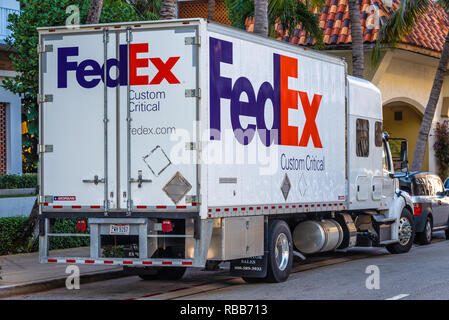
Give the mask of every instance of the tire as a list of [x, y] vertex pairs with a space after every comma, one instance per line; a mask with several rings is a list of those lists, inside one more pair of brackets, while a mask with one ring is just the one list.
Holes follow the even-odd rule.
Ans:
[[262, 283], [266, 281], [266, 278], [254, 278], [242, 277], [243, 280], [247, 283], [251, 284]]
[[160, 280], [178, 280], [182, 278], [186, 271], [186, 267], [168, 267], [160, 269], [158, 275]]
[[[268, 233], [268, 251], [269, 251], [267, 259], [267, 276], [266, 281], [268, 282], [277, 283], [286, 281], [290, 275], [293, 259], [293, 247], [290, 229], [285, 221], [279, 220], [270, 221]], [[279, 250], [281, 250], [281, 256], [279, 256]]]
[[158, 270], [156, 274], [138, 274], [138, 275], [141, 279], [146, 281], [159, 280], [178, 280], [182, 278], [187, 268], [183, 267], [166, 267]]
[[400, 219], [400, 223], [398, 232], [400, 233], [399, 238], [400, 242], [392, 244], [386, 246], [386, 248], [390, 253], [394, 254], [398, 254], [407, 253], [412, 247], [415, 235], [415, 227], [412, 214], [406, 207], [402, 211]]
[[138, 275], [142, 280], [149, 281], [157, 280], [159, 279], [158, 274], [154, 275], [144, 274], [140, 274]]
[[417, 240], [419, 244], [424, 245], [428, 245], [431, 243], [432, 239], [432, 231], [433, 225], [432, 220], [430, 216], [428, 216], [426, 221], [425, 228], [423, 232], [417, 233]]

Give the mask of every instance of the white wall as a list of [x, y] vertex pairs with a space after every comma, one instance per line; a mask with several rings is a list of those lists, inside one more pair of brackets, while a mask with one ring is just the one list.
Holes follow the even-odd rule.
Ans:
[[[394, 50], [392, 59], [391, 59], [387, 68], [383, 72], [377, 85], [382, 93], [383, 105], [396, 101], [402, 101], [412, 105], [422, 114], [424, 113], [433, 83], [439, 59], [403, 50]], [[430, 134], [433, 134], [433, 129], [436, 122], [448, 119], [446, 118], [441, 118], [442, 97], [449, 96], [449, 79], [446, 76], [436, 110], [432, 128]], [[434, 139], [431, 135], [428, 142], [429, 148], [429, 171], [436, 173], [438, 170], [433, 148]]]

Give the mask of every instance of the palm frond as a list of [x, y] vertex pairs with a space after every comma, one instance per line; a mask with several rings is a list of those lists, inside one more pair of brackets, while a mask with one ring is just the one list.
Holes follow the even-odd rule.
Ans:
[[377, 65], [380, 60], [380, 50], [384, 48], [388, 45], [394, 46], [401, 38], [409, 33], [419, 18], [425, 14], [429, 6], [429, 0], [401, 0], [400, 4], [396, 11], [388, 18], [386, 22], [379, 31], [377, 40], [372, 55], [372, 64]]
[[[310, 8], [307, 4], [297, 0], [269, 0], [269, 6], [268, 13], [270, 24], [275, 24], [278, 19], [281, 24], [284, 31], [287, 31], [289, 36], [291, 36], [298, 25], [302, 25], [302, 27], [311, 37], [316, 38], [318, 44], [322, 43], [322, 32], [319, 26], [318, 17], [310, 11]], [[323, 0], [313, 0], [317, 3], [323, 3]]]

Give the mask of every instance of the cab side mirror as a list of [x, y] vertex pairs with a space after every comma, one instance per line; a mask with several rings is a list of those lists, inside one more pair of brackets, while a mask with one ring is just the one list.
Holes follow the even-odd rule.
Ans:
[[401, 171], [403, 172], [407, 172], [408, 170], [408, 156], [407, 151], [408, 147], [407, 144], [407, 140], [403, 140], [402, 142], [401, 140], [401, 150], [400, 154], [401, 164]]

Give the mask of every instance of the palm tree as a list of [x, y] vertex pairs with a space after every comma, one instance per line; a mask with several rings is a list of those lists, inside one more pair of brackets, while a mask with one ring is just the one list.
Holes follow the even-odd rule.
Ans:
[[268, 35], [268, 0], [254, 0], [254, 33], [267, 37]]
[[318, 23], [318, 18], [308, 9], [315, 8], [320, 9], [326, 0], [307, 0], [304, 2], [297, 0], [239, 0], [225, 0], [231, 22], [234, 27], [245, 28], [245, 21], [247, 18], [254, 17], [254, 32], [266, 36], [270, 33], [274, 37], [274, 26], [278, 21], [281, 25], [284, 32], [291, 36], [295, 28], [300, 24], [304, 30], [308, 32], [311, 37], [316, 39], [318, 47], [322, 42], [322, 33]]
[[90, 2], [90, 6], [87, 17], [86, 24], [98, 24], [100, 20], [100, 17], [102, 9], [103, 4], [103, 0], [91, 0]]
[[364, 61], [363, 40], [363, 36], [361, 26], [360, 16], [360, 12], [358, 0], [348, 0], [348, 7], [351, 25], [352, 49], [352, 75], [356, 77], [363, 78], [364, 74]]
[[[380, 47], [384, 46], [388, 43], [393, 46], [405, 35], [410, 32], [419, 18], [425, 15], [429, 6], [431, 0], [402, 0], [398, 8], [390, 17], [380, 30], [373, 56], [373, 63], [379, 61], [380, 52]], [[411, 170], [416, 171], [422, 170], [422, 164], [429, 135], [436, 108], [439, 98], [444, 78], [449, 60], [449, 32], [446, 36], [438, 66], [435, 75], [434, 80], [418, 135]], [[437, 2], [448, 15], [449, 13], [449, 0], [438, 0]]]
[[[325, 4], [326, 0], [313, 0], [304, 2], [296, 0], [268, 0], [268, 14], [270, 29], [274, 28], [276, 21], [280, 23], [284, 32], [284, 36], [286, 33], [290, 37], [298, 25], [301, 25], [304, 30], [308, 32], [311, 37], [315, 38], [319, 47], [322, 45], [322, 32], [319, 26], [318, 17], [310, 10], [315, 8], [321, 11], [321, 7]], [[285, 38], [288, 42], [288, 37]]]
[[208, 0], [208, 20], [212, 21], [214, 20], [215, 6], [215, 0]]
[[162, 0], [161, 4], [160, 13], [160, 18], [161, 20], [168, 19], [174, 19], [175, 17], [175, 10], [176, 0]]

